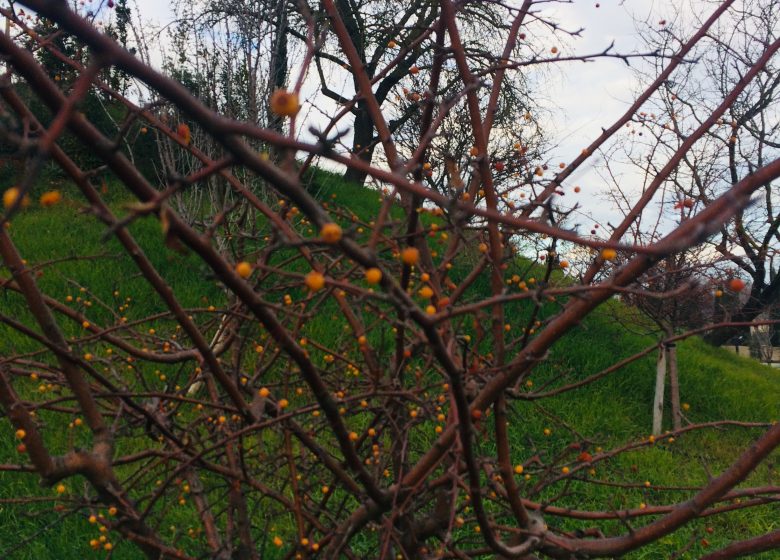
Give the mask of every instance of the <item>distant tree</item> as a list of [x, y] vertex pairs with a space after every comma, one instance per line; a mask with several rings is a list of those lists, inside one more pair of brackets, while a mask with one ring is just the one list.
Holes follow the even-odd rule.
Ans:
[[[737, 182], [780, 154], [780, 144], [776, 141], [780, 130], [780, 75], [777, 56], [769, 57], [764, 68], [749, 81], [745, 76], [748, 70], [765, 52], [765, 46], [777, 42], [780, 18], [776, 3], [749, 0], [740, 11], [731, 12], [711, 29], [712, 42], [695, 53], [702, 61], [690, 72], [667, 81], [660, 96], [636, 120], [637, 129], [645, 133], [644, 138], [634, 138], [634, 145], [641, 146], [653, 143], [655, 147], [649, 160], [635, 158], [635, 162], [650, 173], [657, 172], [670, 154], [690, 140], [692, 131], [705, 125], [719, 105], [724, 104], [690, 152], [681, 161], [674, 176], [677, 199], [665, 201], [668, 205], [685, 203], [685, 210], [704, 208]], [[739, 211], [708, 243], [711, 248], [734, 269], [732, 274], [749, 279], [749, 294], [741, 300], [741, 308], [731, 314], [731, 321], [738, 323], [750, 322], [776, 304], [780, 295], [777, 256], [780, 249], [780, 221], [777, 214], [778, 198], [776, 186], [769, 180], [751, 205]], [[669, 52], [677, 49], [681, 41], [677, 31], [687, 24], [682, 18], [658, 29], [650, 27], [644, 35], [650, 47]], [[715, 330], [707, 335], [707, 341], [721, 346], [746, 328], [734, 326]], [[749, 82], [729, 100], [730, 93], [744, 81]], [[654, 70], [659, 73], [663, 68], [658, 64]], [[635, 153], [639, 157], [644, 147]]]

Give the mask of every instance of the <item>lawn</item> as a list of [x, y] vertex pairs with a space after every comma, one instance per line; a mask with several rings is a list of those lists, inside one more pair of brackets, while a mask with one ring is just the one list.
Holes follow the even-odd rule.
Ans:
[[[648, 444], [655, 369], [655, 352], [584, 388], [541, 401], [513, 400], [509, 416], [514, 462], [521, 463], [538, 454], [544, 460], [560, 455], [558, 464], [577, 465], [572, 443], [587, 442], [588, 449], [608, 449], [627, 442], [646, 443], [582, 474], [596, 484], [575, 480], [536, 492], [533, 468], [529, 468], [524, 492], [533, 499], [584, 510], [608, 503], [616, 509], [661, 505], [691, 494], [685, 490], [660, 490], [660, 486], [686, 487], [704, 484], [761, 433], [756, 429], [723, 427], [691, 432], [670, 442], [667, 437]], [[164, 306], [115, 239], [103, 240], [105, 227], [86, 211], [77, 194], [65, 186], [65, 202], [51, 209], [28, 209], [15, 218], [9, 231], [24, 258], [41, 272], [38, 282], [45, 293], [101, 325], [130, 324], [138, 331], [168, 331], [175, 327]], [[680, 391], [686, 406], [686, 420], [697, 423], [724, 419], [765, 423], [779, 417], [780, 373], [692, 338], [679, 344]], [[41, 488], [34, 474], [0, 471], [0, 558], [45, 560], [98, 557], [87, 545], [98, 534], [85, 512], [60, 514], [54, 506], [63, 501], [49, 488]], [[628, 333], [616, 319], [630, 315], [619, 301], [611, 300], [560, 341], [529, 379], [535, 387], [556, 386], [591, 375], [621, 359], [656, 344], [652, 336]], [[131, 224], [132, 233], [183, 304], [209, 332], [217, 324], [211, 307], [220, 308], [227, 302], [223, 290], [196, 256], [166, 249], [157, 219], [143, 218]], [[661, 558], [689, 545], [688, 558], [703, 552], [703, 538], [715, 549], [734, 537], [758, 534], [780, 526], [779, 505], [771, 504], [699, 521], [629, 558]], [[344, 184], [330, 174], [320, 173], [311, 188], [321, 199], [340, 206], [345, 219], [354, 214], [355, 228], [376, 216], [378, 205], [377, 192]], [[0, 324], [0, 355], [29, 353], [29, 359], [50, 359], [39, 352], [39, 345], [5, 324]], [[304, 335], [327, 344], [343, 333], [330, 322], [327, 308], [305, 326]], [[0, 295], [0, 314], [30, 325], [32, 321], [18, 295], [6, 289]], [[167, 512], [159, 532], [184, 532], [193, 521], [193, 511], [181, 509]], [[9, 422], [2, 418], [0, 427], [7, 436], [0, 439], [0, 463], [19, 461]], [[177, 367], [147, 373], [148, 382], [164, 389], [188, 374]], [[770, 460], [749, 478], [747, 485], [769, 485], [778, 483], [777, 467]], [[506, 315], [519, 323], [532, 312], [530, 303], [507, 304]], [[64, 440], [47, 442], [56, 450], [89, 438], [74, 428]], [[119, 542], [111, 556], [120, 559], [142, 557], [131, 544]], [[80, 321], [60, 317], [60, 324], [69, 337], [85, 334]], [[422, 453], [435, 439], [431, 427], [413, 440]], [[31, 379], [17, 389], [32, 400], [40, 385]], [[543, 304], [539, 315], [542, 322], [558, 310], [557, 304]], [[143, 449], [148, 443], [126, 439], [123, 450]], [[600, 524], [605, 533], [625, 531], [618, 522]], [[122, 196], [114, 196], [112, 206], [118, 214], [124, 213]], [[13, 501], [30, 494], [41, 499], [21, 506]], [[87, 485], [71, 483], [73, 495], [87, 494]], [[562, 529], [576, 529], [581, 524], [565, 521]], [[365, 554], [370, 558], [372, 542], [364, 540]], [[270, 546], [263, 557], [273, 557], [277, 550]], [[527, 268], [528, 263], [519, 258], [514, 266]], [[615, 484], [636, 484], [635, 488], [615, 488]], [[755, 558], [777, 558], [776, 553]], [[7, 277], [7, 270], [0, 269], [0, 277]]]

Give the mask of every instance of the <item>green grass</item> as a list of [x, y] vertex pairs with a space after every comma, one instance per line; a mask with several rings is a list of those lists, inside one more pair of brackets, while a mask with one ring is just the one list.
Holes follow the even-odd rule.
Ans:
[[[73, 304], [97, 323], [114, 324], [118, 306], [129, 304], [124, 313], [130, 321], [162, 312], [165, 308], [114, 239], [101, 240], [105, 229], [94, 217], [81, 215], [75, 194], [62, 205], [45, 211], [30, 209], [14, 219], [10, 233], [30, 265], [58, 261], [46, 267], [39, 283], [45, 292], [61, 301], [68, 296], [82, 299]], [[656, 355], [652, 353], [587, 387], [538, 402], [513, 401], [510, 416], [514, 462], [521, 463], [539, 453], [545, 461], [583, 439], [604, 450], [628, 441], [640, 441], [649, 435]], [[694, 423], [723, 419], [764, 422], [778, 418], [779, 372], [710, 346], [695, 338], [680, 343], [678, 353], [682, 401], [691, 404], [686, 416]], [[691, 433], [670, 443], [665, 439], [598, 465], [594, 477], [603, 481], [641, 483], [646, 479], [654, 485], [702, 485], [710, 472], [718, 473], [761, 432], [732, 428]], [[626, 332], [614, 318], [628, 315], [621, 302], [611, 300], [560, 341], [530, 378], [535, 388], [574, 381], [596, 372], [655, 343], [652, 337]], [[23, 507], [0, 501], [0, 552], [9, 551], [14, 543], [33, 539], [6, 557], [14, 559], [80, 559], [94, 556], [85, 543], [97, 533], [81, 515], [68, 516], [60, 522], [50, 500]], [[195, 313], [209, 314], [205, 307], [224, 304], [223, 292], [194, 254], [181, 255], [162, 246], [159, 221], [144, 218], [131, 225], [132, 233], [183, 304]], [[644, 551], [629, 554], [630, 559], [666, 557], [693, 539], [690, 557], [700, 554], [705, 524], [715, 530], [706, 536], [714, 549], [737, 535], [751, 535], [778, 528], [777, 504], [694, 523]], [[641, 489], [627, 491], [575, 481], [555, 504], [581, 509], [598, 508], [607, 503], [616, 508], [663, 504], [689, 494]], [[309, 190], [331, 205], [339, 205], [344, 221], [351, 221], [354, 234], [376, 216], [379, 193], [343, 183], [336, 176], [319, 172]], [[0, 498], [5, 500], [27, 495], [53, 497], [51, 489], [41, 489], [35, 476], [0, 471]], [[345, 335], [330, 319], [333, 307], [326, 307], [296, 335], [331, 343]], [[37, 345], [0, 323], [0, 354], [6, 355], [35, 350]], [[30, 325], [30, 318], [18, 294], [0, 292], [0, 311]], [[506, 316], [519, 326], [531, 314], [528, 302], [506, 305]], [[748, 484], [777, 484], [777, 473], [769, 463], [750, 477]], [[15, 441], [9, 436], [0, 439], [0, 463], [16, 461]], [[121, 559], [141, 557], [132, 545], [120, 542], [112, 557]], [[423, 452], [434, 440], [432, 431], [415, 433], [413, 440]], [[184, 528], [191, 514], [182, 509], [167, 518]], [[466, 274], [468, 254], [463, 256], [451, 273], [456, 280]], [[171, 329], [174, 323], [163, 317], [139, 328]], [[68, 337], [84, 333], [78, 322], [61, 322]], [[557, 304], [545, 303], [540, 312], [541, 321], [557, 312]], [[542, 500], [554, 498], [562, 487], [555, 486], [533, 497]], [[626, 531], [619, 523], [599, 524], [608, 534]], [[71, 491], [85, 492], [84, 481], [68, 481]], [[570, 452], [559, 463], [575, 466], [576, 452]], [[54, 450], [67, 448], [69, 441], [48, 441]], [[118, 214], [123, 213], [121, 200], [116, 196], [112, 203]], [[530, 491], [539, 473], [529, 468], [532, 478], [526, 484]], [[563, 520], [561, 528], [574, 529], [583, 525]], [[11, 434], [10, 424], [4, 418], [0, 424], [4, 434]], [[389, 328], [384, 332], [387, 352], [391, 350]], [[514, 265], [519, 271], [529, 266], [520, 258]], [[147, 443], [130, 441], [122, 445], [144, 447]], [[172, 377], [185, 374], [172, 367], [168, 372]], [[379, 334], [372, 333], [372, 345], [379, 346]], [[372, 544], [365, 540], [365, 552], [370, 557]], [[282, 250], [274, 262], [281, 262], [286, 256]], [[36, 391], [33, 382], [23, 390]], [[756, 558], [777, 558], [770, 553]], [[290, 269], [301, 273], [298, 263]]]

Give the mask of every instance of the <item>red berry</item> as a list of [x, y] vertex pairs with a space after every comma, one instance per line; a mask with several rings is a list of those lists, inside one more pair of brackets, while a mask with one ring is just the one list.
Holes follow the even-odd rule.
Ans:
[[745, 283], [742, 279], [738, 278], [733, 278], [728, 282], [729, 289], [735, 292], [740, 292], [745, 287]]

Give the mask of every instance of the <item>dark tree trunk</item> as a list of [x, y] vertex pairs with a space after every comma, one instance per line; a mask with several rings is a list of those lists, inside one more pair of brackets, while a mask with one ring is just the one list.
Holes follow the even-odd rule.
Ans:
[[[272, 92], [277, 89], [281, 89], [285, 88], [286, 84], [288, 69], [287, 28], [287, 15], [285, 2], [282, 0], [276, 4], [276, 22], [269, 73], [269, 90]], [[283, 132], [284, 118], [273, 113], [269, 107], [267, 113], [269, 128], [281, 134]]]
[[[375, 147], [374, 138], [374, 127], [373, 122], [364, 104], [360, 103], [357, 108], [357, 112], [355, 119], [353, 138], [353, 152], [362, 160], [370, 164], [372, 160]], [[344, 179], [348, 181], [363, 185], [368, 174], [360, 170], [353, 168], [349, 168], [344, 175]]]
[[[780, 299], [780, 281], [776, 278], [767, 286], [752, 290], [749, 298], [739, 311], [730, 317], [730, 322], [745, 322], [754, 321], [759, 315], [765, 311]], [[703, 338], [709, 343], [715, 346], [721, 346], [727, 343], [735, 336], [746, 332], [746, 327], [727, 327], [710, 332]]]

